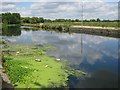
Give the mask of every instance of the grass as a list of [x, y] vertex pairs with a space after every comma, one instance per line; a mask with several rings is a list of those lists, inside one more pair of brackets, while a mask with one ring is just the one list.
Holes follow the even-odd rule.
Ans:
[[22, 25], [26, 26], [30, 26], [40, 28], [47, 30], [50, 29], [62, 31], [62, 30], [67, 29], [70, 27], [70, 24], [65, 22], [64, 23], [56, 22], [50, 22], [52, 23], [48, 23], [34, 24], [30, 24], [26, 23]]
[[0, 39], [0, 44], [5, 44], [5, 41]]
[[92, 26], [105, 27], [111, 27], [118, 28], [118, 22], [83, 22], [83, 25], [86, 26]]
[[[56, 49], [51, 46], [46, 44], [44, 45], [34, 45], [36, 46], [30, 45], [17, 44], [13, 44], [6, 48], [3, 48], [3, 50], [5, 50], [9, 49], [9, 51], [14, 51], [12, 52], [4, 52], [4, 57], [2, 58], [4, 62], [3, 65], [6, 73], [7, 73], [12, 84], [15, 88], [54, 88], [63, 87], [67, 87], [67, 82], [69, 74], [73, 74], [81, 76], [82, 74], [83, 73], [79, 70], [75, 70], [71, 69], [66, 63], [65, 61], [61, 59], [59, 62], [56, 58], [55, 58], [47, 56], [46, 52], [44, 51], [48, 50], [52, 49], [50, 48]], [[38, 59], [41, 61], [36, 61], [36, 59]], [[68, 67], [70, 68], [68, 69], [67, 69]], [[67, 65], [67, 68], [66, 67]]]
[[63, 23], [57, 22], [54, 22], [50, 23], [44, 23], [42, 26], [42, 28], [47, 29], [55, 29], [59, 30], [68, 29], [69, 28], [71, 24], [67, 22], [61, 22]]
[[48, 30], [49, 29], [62, 30], [60, 31], [64, 30], [68, 30], [68, 28], [70, 28], [72, 26], [91, 26], [100, 27], [105, 28], [103, 27], [112, 28], [118, 28], [118, 22], [85, 22], [85, 20], [82, 24], [82, 22], [52, 22], [48, 23], [50, 22], [46, 23], [44, 23], [38, 24], [40, 23], [36, 24], [29, 24], [27, 23], [22, 25], [29, 26], [30, 26], [42, 28]]

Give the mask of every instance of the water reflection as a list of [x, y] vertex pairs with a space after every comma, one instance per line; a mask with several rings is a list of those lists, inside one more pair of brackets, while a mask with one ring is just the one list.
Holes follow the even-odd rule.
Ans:
[[69, 76], [70, 79], [68, 79], [72, 81], [68, 81], [68, 85], [72, 88], [109, 88], [107, 87], [111, 88], [115, 88], [118, 87], [118, 75], [111, 72], [112, 71], [104, 70], [97, 70], [97, 71], [91, 74], [87, 77], [85, 78], [77, 79], [77, 78], [73, 76]]
[[[4, 37], [7, 38], [9, 40], [13, 42], [22, 43], [28, 43], [41, 44], [45, 44], [47, 43], [53, 45], [59, 49], [56, 51], [50, 51], [46, 52], [51, 56], [54, 56], [58, 58], [62, 58], [66, 59], [71, 63], [71, 67], [75, 69], [81, 69], [88, 73], [88, 76], [83, 79], [76, 79], [76, 77], [70, 76], [69, 78], [69, 82], [68, 82], [70, 87], [83, 87], [87, 88], [92, 87], [117, 87], [118, 85], [117, 80], [119, 79], [117, 78], [118, 72], [118, 39], [116, 38], [112, 38], [99, 36], [83, 34], [76, 34], [60, 33], [44, 31], [40, 30], [41, 31], [26, 31], [22, 30], [22, 32], [20, 36], [16, 37]], [[72, 82], [72, 86], [71, 84]]]
[[17, 36], [21, 35], [21, 30], [19, 25], [17, 26], [7, 26], [2, 28], [2, 35], [5, 36]]

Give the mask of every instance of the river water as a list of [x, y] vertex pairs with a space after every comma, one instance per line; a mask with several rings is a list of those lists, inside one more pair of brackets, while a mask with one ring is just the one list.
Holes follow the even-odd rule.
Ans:
[[120, 43], [118, 38], [106, 37], [101, 36], [91, 35], [76, 33], [68, 34], [70, 33], [62, 33], [51, 31], [47, 31], [43, 30], [33, 31], [32, 28], [28, 31], [21, 29], [15, 30], [18, 32], [12, 32], [15, 31], [13, 27], [12, 29], [11, 27], [12, 31], [8, 30], [7, 29], [3, 30], [3, 38], [10, 40], [11, 42], [18, 43], [28, 43], [45, 44], [49, 44], [54, 46], [58, 49], [55, 51], [49, 51], [48, 54], [49, 56], [53, 56], [57, 58], [61, 58], [65, 59], [70, 63], [72, 68], [79, 70], [81, 70], [87, 73], [87, 75], [83, 77], [79, 78], [76, 77], [71, 75], [69, 76], [68, 85], [69, 87], [74, 88], [113, 88], [118, 87], [118, 71], [118, 63], [119, 53], [118, 55], [119, 47], [118, 48], [119, 43]]

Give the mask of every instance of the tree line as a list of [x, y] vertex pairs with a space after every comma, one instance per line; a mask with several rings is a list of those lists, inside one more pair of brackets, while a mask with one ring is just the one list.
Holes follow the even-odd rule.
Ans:
[[40, 23], [44, 23], [45, 19], [42, 17], [22, 17], [21, 19], [21, 23], [29, 23], [33, 24]]
[[49, 19], [45, 19], [42, 17], [30, 17], [32, 18], [28, 17], [22, 17], [21, 22], [24, 23], [29, 23], [34, 24], [38, 23], [51, 22], [83, 22], [81, 21], [86, 22], [116, 22], [119, 20], [100, 20], [99, 18], [95, 19], [86, 20], [74, 19], [57, 19], [53, 20]]
[[57, 19], [53, 20], [49, 19], [46, 19], [42, 17], [21, 17], [19, 13], [2, 13], [1, 15], [0, 13], [0, 17], [2, 14], [2, 21], [0, 21], [0, 22], [8, 24], [14, 24], [27, 23], [34, 24], [38, 23], [53, 22], [83, 22], [81, 21], [86, 22], [115, 22], [119, 20], [100, 20], [99, 18], [95, 19], [86, 20], [74, 19], [75, 20], [71, 19]]

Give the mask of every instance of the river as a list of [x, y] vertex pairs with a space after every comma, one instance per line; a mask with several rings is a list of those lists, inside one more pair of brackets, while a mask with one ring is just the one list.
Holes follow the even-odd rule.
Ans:
[[[39, 30], [35, 31], [29, 28], [30, 30], [27, 31], [22, 29], [10, 28], [12, 30], [6, 30], [8, 29], [3, 30], [3, 38], [6, 39], [7, 39], [14, 43], [28, 43], [33, 44], [31, 43], [42, 44], [49, 44], [54, 46], [58, 49], [55, 51], [49, 51], [47, 52], [49, 56], [52, 56], [58, 58], [62, 58], [66, 60], [70, 63], [72, 68], [79, 70], [81, 70], [87, 73], [87, 75], [83, 77], [79, 78], [76, 77], [71, 75], [69, 76], [68, 85], [69, 87], [74, 88], [114, 88], [118, 87], [118, 74], [120, 71], [118, 71], [118, 65], [119, 53], [118, 55], [119, 49], [119, 38], [106, 37], [100, 36], [92, 35], [77, 33], [63, 33], [52, 31]], [[14, 31], [16, 30], [17, 32]]]

